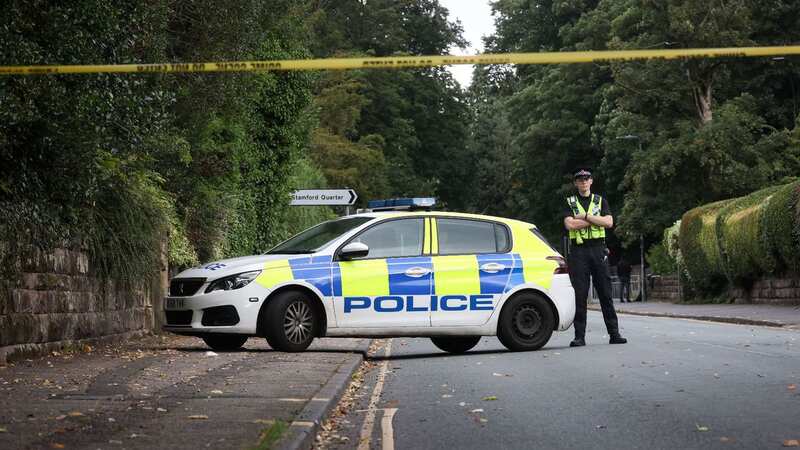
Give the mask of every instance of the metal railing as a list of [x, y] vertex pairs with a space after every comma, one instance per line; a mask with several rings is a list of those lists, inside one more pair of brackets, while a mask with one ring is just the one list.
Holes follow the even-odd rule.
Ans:
[[[630, 296], [631, 300], [635, 300], [639, 295], [641, 288], [640, 276], [636, 274], [632, 274], [630, 284]], [[615, 301], [621, 301], [622, 285], [617, 276], [612, 276], [611, 278], [612, 284], [612, 299]], [[594, 287], [593, 283], [590, 283], [590, 295], [588, 299], [590, 303], [598, 303], [599, 299], [598, 295]]]

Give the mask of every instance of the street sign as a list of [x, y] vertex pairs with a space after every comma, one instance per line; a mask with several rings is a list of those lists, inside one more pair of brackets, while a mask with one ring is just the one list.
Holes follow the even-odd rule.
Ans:
[[292, 193], [291, 205], [300, 205], [304, 206], [319, 205], [353, 205], [358, 197], [356, 193], [353, 189], [321, 189], [319, 190], [299, 190]]

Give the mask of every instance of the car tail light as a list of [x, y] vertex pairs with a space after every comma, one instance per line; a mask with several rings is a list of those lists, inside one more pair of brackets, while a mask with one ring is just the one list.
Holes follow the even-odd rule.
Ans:
[[554, 274], [569, 274], [569, 269], [565, 259], [561, 256], [549, 256], [545, 258], [548, 260], [556, 261], [558, 264], [554, 271]]

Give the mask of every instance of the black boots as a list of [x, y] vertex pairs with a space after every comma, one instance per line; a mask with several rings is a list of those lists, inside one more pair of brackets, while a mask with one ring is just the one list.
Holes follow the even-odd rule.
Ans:
[[614, 334], [610, 334], [610, 338], [609, 343], [612, 344], [623, 344], [627, 343], [627, 339], [623, 338], [619, 333], [612, 333]]
[[570, 342], [570, 347], [578, 347], [587, 345], [585, 343], [585, 342], [584, 338], [575, 338], [574, 340]]
[[[622, 337], [619, 333], [610, 334], [610, 338], [609, 343], [612, 344], [623, 344], [627, 343], [627, 339]], [[587, 345], [584, 338], [576, 338], [570, 342], [569, 347], [579, 347]]]

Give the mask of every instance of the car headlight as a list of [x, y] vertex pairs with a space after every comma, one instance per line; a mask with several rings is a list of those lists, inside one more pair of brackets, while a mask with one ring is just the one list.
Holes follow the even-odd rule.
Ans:
[[210, 284], [204, 293], [210, 293], [219, 290], [232, 290], [239, 289], [247, 285], [255, 279], [261, 272], [261, 270], [257, 270], [255, 271], [245, 272], [216, 280]]

